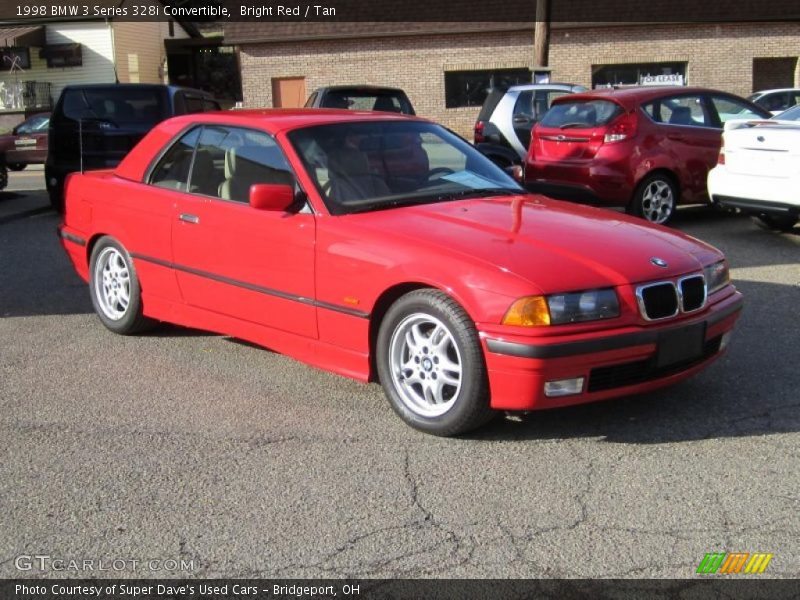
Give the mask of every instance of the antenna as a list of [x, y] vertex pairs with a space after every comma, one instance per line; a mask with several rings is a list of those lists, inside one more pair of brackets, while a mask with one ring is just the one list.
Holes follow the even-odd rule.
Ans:
[[83, 148], [82, 125], [82, 118], [79, 118], [78, 122], [79, 136], [79, 153], [80, 169], [80, 173], [83, 174], [84, 172], [84, 165]]

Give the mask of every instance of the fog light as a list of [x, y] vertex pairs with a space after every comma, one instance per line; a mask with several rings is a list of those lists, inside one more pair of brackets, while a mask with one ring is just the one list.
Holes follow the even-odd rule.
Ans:
[[729, 344], [732, 335], [731, 331], [724, 333], [720, 341], [719, 352], [720, 350], [720, 352], [725, 350]]
[[558, 397], [578, 394], [582, 392], [584, 380], [584, 377], [580, 377], [576, 378], [551, 381], [546, 382], [544, 386], [545, 395], [548, 397]]

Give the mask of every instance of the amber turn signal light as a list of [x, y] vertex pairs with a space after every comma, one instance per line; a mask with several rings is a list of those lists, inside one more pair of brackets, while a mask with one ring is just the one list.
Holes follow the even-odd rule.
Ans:
[[521, 298], [513, 303], [507, 312], [502, 322], [505, 325], [510, 325], [527, 327], [542, 326], [546, 326], [550, 325], [550, 316], [547, 302], [545, 296], [531, 296]]

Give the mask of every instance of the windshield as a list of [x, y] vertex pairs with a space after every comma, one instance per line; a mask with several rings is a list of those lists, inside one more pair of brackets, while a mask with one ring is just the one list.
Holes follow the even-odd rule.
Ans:
[[288, 136], [332, 215], [446, 201], [459, 198], [526, 193], [513, 179], [458, 136], [435, 124], [411, 121], [363, 121], [316, 126], [292, 131]]
[[74, 120], [92, 120], [109, 122], [114, 125], [127, 124], [137, 124], [151, 127], [167, 116], [166, 97], [160, 89], [148, 88], [111, 87], [107, 88], [97, 88], [75, 89], [64, 91], [63, 113], [66, 118]]
[[778, 120], [785, 120], [796, 121], [800, 120], [800, 106], [795, 106], [771, 118]]
[[623, 112], [622, 107], [614, 102], [604, 100], [578, 101], [566, 101], [554, 104], [544, 116], [540, 123], [542, 127], [566, 129], [571, 128], [593, 128], [603, 126], [609, 123]]
[[324, 97], [321, 107], [328, 108], [336, 108], [354, 110], [404, 113], [413, 115], [414, 113], [406, 96], [401, 92], [389, 90], [378, 90], [338, 89], [328, 91]]

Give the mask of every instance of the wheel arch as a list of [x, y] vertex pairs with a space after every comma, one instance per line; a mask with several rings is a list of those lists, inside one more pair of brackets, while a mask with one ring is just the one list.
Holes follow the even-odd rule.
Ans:
[[378, 333], [383, 319], [391, 306], [400, 298], [406, 294], [415, 290], [426, 289], [439, 290], [439, 288], [423, 282], [416, 281], [399, 283], [393, 285], [382, 292], [377, 299], [370, 314], [368, 338], [369, 364], [369, 381], [377, 381], [376, 350]]
[[662, 174], [668, 177], [675, 187], [677, 196], [676, 206], [681, 197], [682, 191], [679, 175], [672, 169], [668, 167], [661, 166], [659, 167], [653, 168], [643, 173], [637, 180], [634, 186], [633, 194], [630, 199], [630, 203], [634, 201], [638, 193], [643, 182], [653, 175], [658, 174]]

